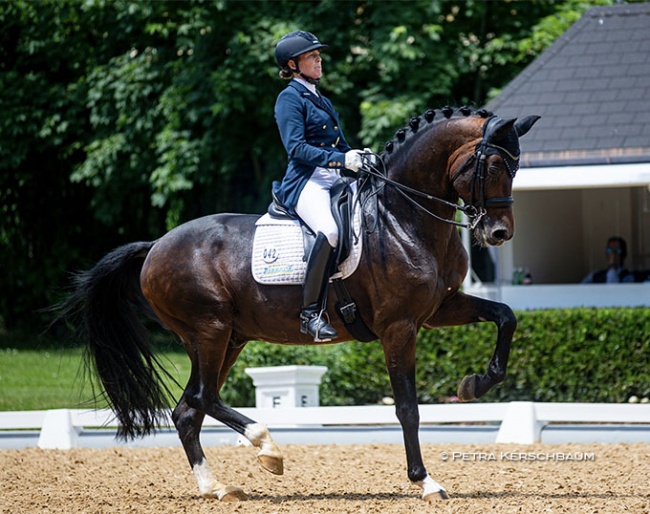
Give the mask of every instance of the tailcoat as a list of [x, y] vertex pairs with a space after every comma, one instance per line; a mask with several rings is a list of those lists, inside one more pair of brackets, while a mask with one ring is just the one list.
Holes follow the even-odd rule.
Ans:
[[344, 136], [339, 123], [339, 117], [330, 100], [323, 96], [314, 94], [298, 81], [292, 79], [287, 86], [278, 96], [275, 106], [275, 117], [283, 144], [287, 152], [289, 160], [286, 172], [281, 182], [277, 181], [273, 182], [273, 190], [276, 197], [293, 215], [301, 192], [316, 167], [338, 170], [345, 167], [345, 153], [351, 149]]

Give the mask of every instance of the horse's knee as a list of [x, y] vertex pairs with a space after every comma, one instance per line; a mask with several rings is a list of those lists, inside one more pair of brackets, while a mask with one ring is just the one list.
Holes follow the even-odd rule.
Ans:
[[510, 307], [505, 304], [499, 304], [500, 307], [498, 316], [497, 323], [501, 328], [513, 332], [516, 330], [517, 324], [517, 320], [516, 316]]

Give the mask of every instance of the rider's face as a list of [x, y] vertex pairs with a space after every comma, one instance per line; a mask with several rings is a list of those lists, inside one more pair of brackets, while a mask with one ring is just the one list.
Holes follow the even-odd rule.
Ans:
[[313, 79], [319, 79], [322, 74], [322, 59], [319, 50], [314, 50], [298, 56], [298, 63], [300, 71], [305, 75]]

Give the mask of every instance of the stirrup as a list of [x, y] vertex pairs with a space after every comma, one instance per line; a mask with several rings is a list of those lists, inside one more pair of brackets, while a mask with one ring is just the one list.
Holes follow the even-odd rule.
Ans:
[[301, 324], [301, 333], [310, 335], [314, 340], [314, 342], [328, 342], [338, 337], [337, 331], [323, 318], [321, 313], [317, 312], [303, 311], [300, 316]]

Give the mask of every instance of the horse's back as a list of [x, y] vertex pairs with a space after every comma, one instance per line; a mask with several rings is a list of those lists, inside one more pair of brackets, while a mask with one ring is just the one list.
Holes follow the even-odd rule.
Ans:
[[259, 215], [230, 213], [218, 213], [220, 214], [207, 215], [184, 223], [171, 230], [158, 240], [157, 244], [162, 243], [167, 244], [171, 243], [178, 244], [178, 243], [187, 244], [192, 241], [198, 244], [204, 243], [225, 238], [240, 235], [245, 239], [250, 239], [255, 223], [259, 219]]
[[233, 281], [237, 282], [250, 273], [250, 259], [255, 223], [260, 216], [240, 214], [216, 214], [199, 218], [180, 225], [157, 240], [145, 260], [141, 274], [141, 286], [145, 296], [154, 309], [163, 307], [166, 312], [185, 310], [181, 305], [184, 301], [187, 308], [194, 308], [198, 305], [212, 304], [216, 301], [228, 301], [228, 292]]

